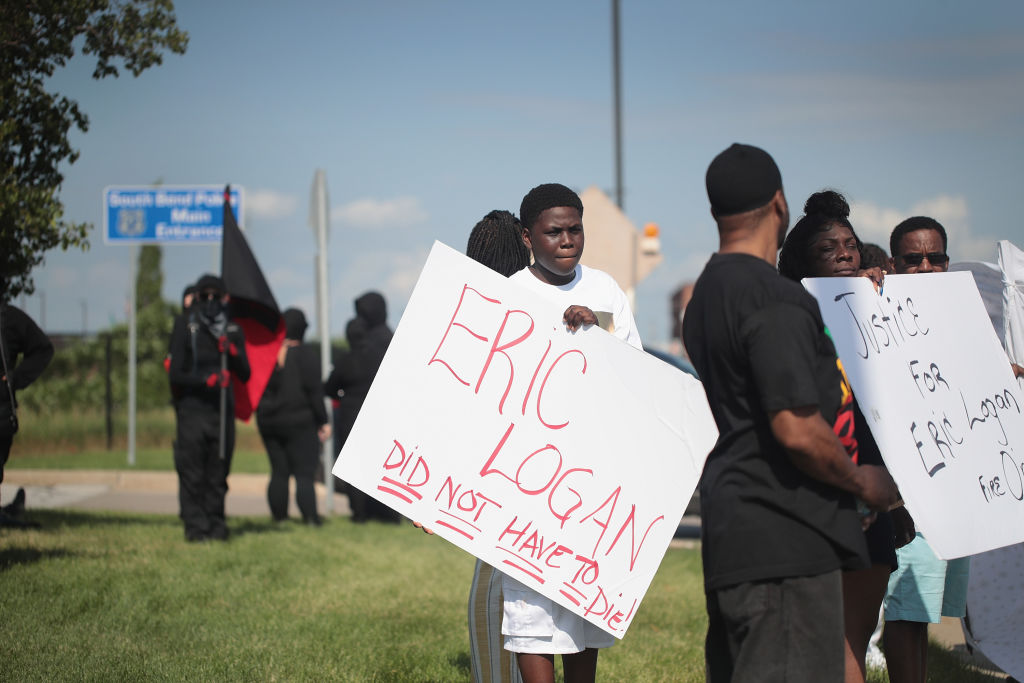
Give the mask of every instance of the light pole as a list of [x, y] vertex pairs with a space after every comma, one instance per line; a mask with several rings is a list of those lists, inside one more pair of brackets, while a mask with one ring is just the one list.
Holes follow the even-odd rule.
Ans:
[[624, 209], [622, 173], [621, 110], [620, 44], [619, 29], [619, 0], [612, 0], [613, 90], [614, 130], [615, 186], [616, 203], [620, 209]]

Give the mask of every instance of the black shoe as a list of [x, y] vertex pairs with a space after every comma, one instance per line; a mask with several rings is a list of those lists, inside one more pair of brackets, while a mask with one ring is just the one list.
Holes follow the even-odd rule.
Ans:
[[24, 514], [26, 496], [24, 488], [19, 488], [12, 502], [4, 506], [0, 510], [2, 513], [11, 517], [19, 517]]
[[319, 516], [310, 518], [304, 520], [304, 523], [309, 526], [316, 527], [321, 527], [323, 523], [321, 518]]

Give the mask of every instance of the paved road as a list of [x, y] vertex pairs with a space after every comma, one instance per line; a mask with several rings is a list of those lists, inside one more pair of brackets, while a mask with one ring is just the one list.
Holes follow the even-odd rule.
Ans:
[[[27, 508], [70, 508], [82, 510], [101, 510], [139, 512], [176, 515], [178, 511], [177, 477], [175, 472], [109, 470], [36, 470], [7, 468], [5, 472], [5, 480], [0, 487], [0, 501], [11, 502], [19, 486], [26, 489]], [[270, 511], [266, 499], [268, 475], [232, 474], [228, 478], [229, 490], [226, 500], [227, 516], [270, 516]], [[350, 515], [347, 497], [340, 494], [333, 494], [333, 515]], [[318, 507], [322, 514], [326, 511], [326, 488], [321, 484], [316, 484]], [[294, 502], [294, 486], [290, 493], [290, 517], [301, 518]]]

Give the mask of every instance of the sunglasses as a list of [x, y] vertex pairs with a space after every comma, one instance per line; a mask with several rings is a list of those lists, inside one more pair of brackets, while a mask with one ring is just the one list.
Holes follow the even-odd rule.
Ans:
[[208, 301], [221, 298], [221, 296], [218, 292], [210, 291], [206, 291], [198, 294], [197, 298], [202, 301]]
[[908, 253], [900, 256], [903, 262], [911, 266], [919, 266], [926, 257], [930, 264], [935, 265], [941, 265], [946, 264], [949, 260], [948, 254], [941, 252], [931, 252], [927, 253]]

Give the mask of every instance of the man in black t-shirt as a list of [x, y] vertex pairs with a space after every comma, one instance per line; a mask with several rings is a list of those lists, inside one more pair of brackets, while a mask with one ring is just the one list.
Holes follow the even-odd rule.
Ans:
[[801, 286], [778, 275], [773, 266], [790, 220], [779, 171], [770, 155], [756, 147], [734, 144], [711, 163], [705, 178], [721, 244], [696, 283], [682, 328], [685, 346], [703, 382], [721, 436], [707, 459], [701, 481], [702, 547], [709, 626], [705, 649], [708, 681], [838, 681], [844, 677], [841, 569], [867, 566], [867, 553], [853, 496], [882, 511], [898, 498], [894, 484], [882, 467], [855, 466], [832, 426], [847, 423], [844, 380], [815, 301]]

